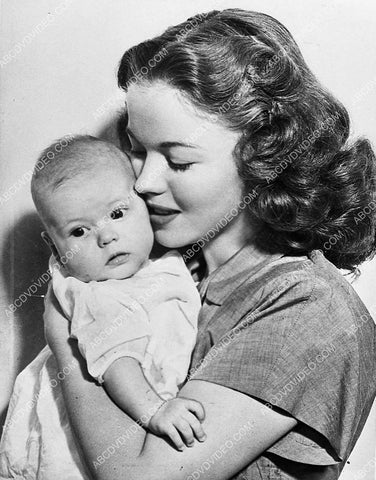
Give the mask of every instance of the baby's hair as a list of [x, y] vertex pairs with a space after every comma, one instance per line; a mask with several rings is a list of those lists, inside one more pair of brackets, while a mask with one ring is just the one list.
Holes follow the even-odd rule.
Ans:
[[36, 163], [31, 180], [31, 192], [34, 203], [39, 213], [43, 218], [42, 211], [43, 193], [47, 190], [53, 191], [66, 182], [81, 175], [88, 176], [98, 175], [98, 170], [108, 167], [110, 163], [117, 168], [123, 168], [125, 172], [130, 178], [134, 179], [134, 174], [127, 156], [113, 144], [95, 137], [87, 135], [78, 135], [76, 136], [63, 137], [54, 142], [42, 152]]

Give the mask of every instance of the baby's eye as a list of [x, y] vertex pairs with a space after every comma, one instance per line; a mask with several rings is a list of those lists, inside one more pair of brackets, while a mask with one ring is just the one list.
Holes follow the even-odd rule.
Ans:
[[86, 233], [88, 230], [84, 227], [78, 227], [73, 230], [72, 229], [71, 235], [75, 237], [83, 237]]
[[116, 220], [124, 217], [126, 209], [127, 208], [116, 208], [111, 212], [110, 217], [111, 219]]

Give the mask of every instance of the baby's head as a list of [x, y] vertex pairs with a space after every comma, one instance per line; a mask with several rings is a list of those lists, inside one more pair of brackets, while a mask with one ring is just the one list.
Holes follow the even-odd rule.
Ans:
[[66, 260], [64, 265], [69, 275], [73, 276], [83, 281], [115, 279], [121, 279], [131, 276], [138, 271], [148, 258], [153, 244], [153, 234], [146, 205], [133, 189], [134, 181], [134, 174], [128, 158], [114, 145], [90, 136], [77, 136], [72, 139], [58, 152], [56, 146], [62, 144], [60, 140], [44, 151], [36, 166], [42, 165], [41, 159], [46, 158], [47, 152], [54, 151], [54, 157], [39, 169], [35, 167], [31, 185], [32, 196], [39, 214], [46, 228], [42, 235], [58, 260], [64, 256]]

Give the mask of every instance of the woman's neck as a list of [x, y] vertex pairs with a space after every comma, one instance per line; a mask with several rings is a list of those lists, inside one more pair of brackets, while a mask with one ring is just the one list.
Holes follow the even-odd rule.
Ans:
[[223, 264], [243, 247], [248, 242], [252, 242], [255, 233], [248, 222], [240, 222], [233, 225], [229, 224], [227, 228], [221, 232], [203, 247], [203, 253], [207, 267], [207, 274], [211, 273]]

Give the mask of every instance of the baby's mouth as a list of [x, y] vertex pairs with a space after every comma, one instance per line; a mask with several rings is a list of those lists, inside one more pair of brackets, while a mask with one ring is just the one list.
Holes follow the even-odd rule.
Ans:
[[110, 256], [109, 260], [107, 261], [106, 265], [114, 266], [121, 265], [127, 262], [129, 255], [129, 253], [123, 252], [118, 252]]

